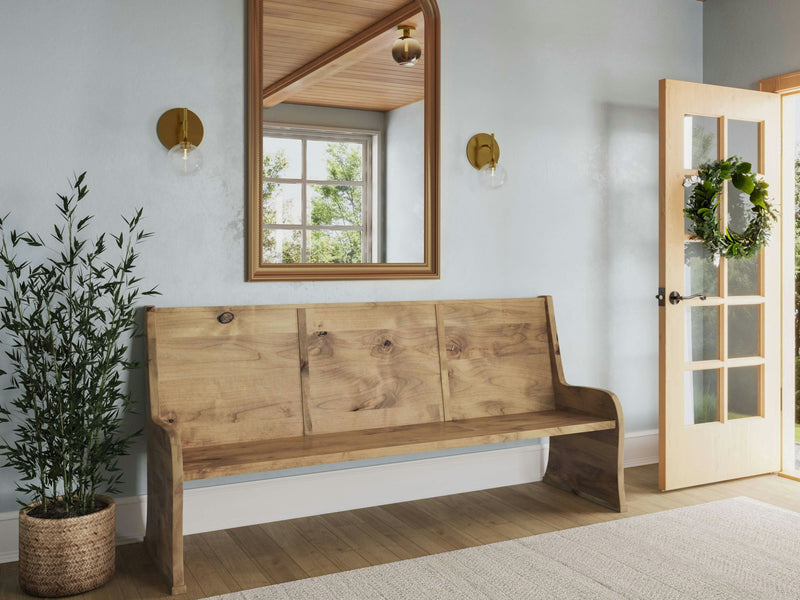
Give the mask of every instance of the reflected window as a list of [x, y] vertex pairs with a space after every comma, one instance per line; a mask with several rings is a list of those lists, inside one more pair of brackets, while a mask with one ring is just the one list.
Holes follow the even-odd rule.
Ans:
[[263, 139], [262, 263], [275, 264], [308, 263], [370, 263], [377, 243], [373, 223], [373, 149], [375, 134], [292, 127], [265, 127]]

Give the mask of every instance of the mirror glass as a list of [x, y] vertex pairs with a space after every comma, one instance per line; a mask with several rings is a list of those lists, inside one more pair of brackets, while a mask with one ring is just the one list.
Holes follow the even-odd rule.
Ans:
[[438, 187], [436, 183], [438, 166], [438, 79], [433, 78], [438, 65], [438, 15], [427, 0], [346, 0], [321, 3], [316, 0], [260, 0], [261, 39], [251, 41], [251, 59], [254, 52], [261, 58], [260, 81], [260, 111], [260, 158], [250, 157], [251, 170], [259, 167], [260, 188], [250, 195], [250, 243], [250, 279], [292, 278], [301, 279], [397, 276], [438, 276]]

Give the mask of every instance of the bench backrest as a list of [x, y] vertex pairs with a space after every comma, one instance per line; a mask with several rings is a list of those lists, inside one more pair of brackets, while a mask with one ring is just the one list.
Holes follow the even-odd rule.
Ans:
[[553, 371], [555, 331], [550, 331], [546, 297], [533, 299], [225, 307], [147, 308], [150, 411], [179, 429], [183, 446], [190, 447], [359, 430], [554, 409]]

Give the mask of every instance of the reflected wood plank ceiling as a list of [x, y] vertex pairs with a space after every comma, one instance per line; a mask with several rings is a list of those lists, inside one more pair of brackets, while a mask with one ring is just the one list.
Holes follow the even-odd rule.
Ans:
[[[267, 108], [280, 102], [379, 111], [389, 111], [421, 100], [424, 96], [424, 26], [422, 13], [413, 11], [414, 5], [407, 0], [264, 0], [263, 55], [263, 86], [266, 91], [285, 78], [298, 74], [305, 75], [299, 81], [264, 100]], [[397, 36], [395, 27], [400, 23], [416, 25], [416, 37], [423, 45], [423, 58], [412, 68], [397, 65], [391, 57], [391, 46]], [[382, 21], [387, 21], [380, 33], [355, 46], [345, 55], [317, 69], [311, 68], [315, 61], [352, 40]]]

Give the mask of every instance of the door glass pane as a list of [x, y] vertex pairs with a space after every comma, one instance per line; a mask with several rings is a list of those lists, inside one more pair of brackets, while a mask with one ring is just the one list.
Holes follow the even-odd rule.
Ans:
[[685, 389], [684, 396], [685, 400], [684, 423], [688, 425], [718, 421], [718, 386], [719, 370], [711, 370], [693, 371], [685, 372]]
[[308, 179], [326, 181], [363, 181], [362, 157], [363, 147], [362, 143], [348, 142], [314, 141], [309, 140], [307, 143]]
[[728, 121], [728, 151], [729, 156], [738, 156], [747, 162], [751, 163], [754, 171], [759, 172], [758, 156], [759, 124], [756, 122], [742, 121], [732, 119]]
[[738, 233], [743, 233], [753, 216], [753, 205], [748, 195], [735, 188], [730, 180], [726, 181], [727, 195], [727, 224], [728, 228]]
[[[690, 234], [694, 234], [694, 222], [684, 215], [684, 233]], [[695, 186], [693, 185], [689, 187], [684, 187], [684, 207], [688, 207], [690, 198], [692, 194], [693, 190]]]
[[719, 288], [719, 270], [713, 256], [701, 242], [690, 241], [685, 243], [685, 253], [684, 257], [685, 267], [685, 296], [701, 293], [710, 296], [717, 296]]
[[301, 224], [302, 220], [301, 184], [285, 184], [270, 182], [264, 182], [263, 191], [263, 222], [269, 224]]
[[280, 178], [299, 179], [302, 175], [302, 141], [297, 139], [263, 136], [263, 156], [264, 160], [263, 173], [264, 178]]
[[729, 368], [728, 373], [728, 418], [732, 419], [756, 416], [760, 416], [759, 403], [759, 395], [761, 366], [749, 366], [745, 367]]
[[686, 307], [685, 312], [685, 318], [686, 332], [685, 336], [686, 360], [692, 361], [715, 360], [719, 358], [718, 343], [719, 309], [714, 306], [709, 307]]
[[759, 355], [759, 339], [760, 305], [747, 305], [745, 306], [728, 306], [728, 321], [729, 341], [728, 354], [729, 358], [753, 357]]
[[716, 160], [718, 144], [718, 118], [687, 115], [684, 118], [684, 169], [697, 169], [703, 163]]
[[759, 254], [749, 259], [733, 259], [727, 261], [728, 273], [728, 296], [760, 295], [759, 282]]
[[263, 234], [262, 259], [264, 263], [301, 263], [301, 230], [272, 229], [264, 227]]

